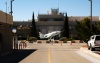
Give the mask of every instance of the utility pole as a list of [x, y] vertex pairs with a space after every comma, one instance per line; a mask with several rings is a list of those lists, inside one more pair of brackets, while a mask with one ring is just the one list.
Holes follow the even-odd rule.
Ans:
[[12, 2], [15, 0], [11, 0], [11, 10], [10, 14], [12, 15], [13, 11], [12, 10]]
[[91, 22], [90, 23], [90, 28], [92, 32], [92, 0], [88, 0], [90, 1], [90, 18]]

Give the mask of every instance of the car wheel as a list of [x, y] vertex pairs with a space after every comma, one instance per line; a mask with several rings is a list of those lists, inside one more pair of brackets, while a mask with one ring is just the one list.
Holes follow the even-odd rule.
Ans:
[[93, 51], [94, 49], [91, 45], [90, 43], [90, 50]]
[[90, 46], [88, 46], [88, 50], [90, 50]]

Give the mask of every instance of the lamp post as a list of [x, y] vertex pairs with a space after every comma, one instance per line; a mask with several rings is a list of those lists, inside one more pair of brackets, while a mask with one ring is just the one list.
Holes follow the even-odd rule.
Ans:
[[7, 2], [5, 2], [6, 6], [6, 24], [7, 22]]
[[15, 35], [17, 30], [14, 28], [13, 27], [12, 32], [14, 33], [13, 40], [14, 50], [15, 52], [15, 42], [16, 36]]
[[10, 12], [12, 16], [13, 11], [12, 10], [12, 2], [15, 0], [11, 0], [11, 12]]
[[91, 31], [92, 29], [92, 0], [88, 0], [90, 1], [90, 21], [91, 19], [90, 26]]

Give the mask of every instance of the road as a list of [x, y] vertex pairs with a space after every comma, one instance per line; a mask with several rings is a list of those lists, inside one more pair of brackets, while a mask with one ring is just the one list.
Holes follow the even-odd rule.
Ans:
[[76, 52], [79, 52], [79, 48], [83, 45], [85, 45], [85, 43], [75, 43], [71, 45], [69, 43], [65, 44], [62, 45], [62, 46], [59, 44], [52, 44], [54, 45], [48, 44], [41, 44], [31, 43], [33, 44], [28, 44], [27, 50], [28, 49], [36, 49], [38, 50], [34, 52], [28, 56], [24, 59], [19, 62], [20, 63], [94, 63], [90, 61], [81, 55], [80, 56], [81, 52], [80, 54]]

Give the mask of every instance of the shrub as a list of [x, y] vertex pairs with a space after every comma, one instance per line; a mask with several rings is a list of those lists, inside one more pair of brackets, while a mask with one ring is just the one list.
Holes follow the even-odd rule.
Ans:
[[67, 38], [66, 37], [62, 37], [61, 39], [60, 37], [60, 41], [67, 41]]
[[63, 43], [67, 43], [67, 39], [66, 41], [63, 41]]
[[27, 39], [25, 40], [29, 41], [29, 37], [30, 39], [29, 35], [27, 35]]
[[50, 41], [46, 41], [46, 43], [50, 43]]
[[72, 38], [68, 38], [67, 41], [69, 41], [74, 40]]
[[31, 37], [30, 36], [29, 41], [37, 41], [37, 38], [35, 37]]
[[58, 43], [60, 42], [56, 40], [53, 42]]
[[38, 41], [37, 43], [42, 43], [42, 41]]
[[75, 40], [72, 40], [72, 43], [75, 43]]

